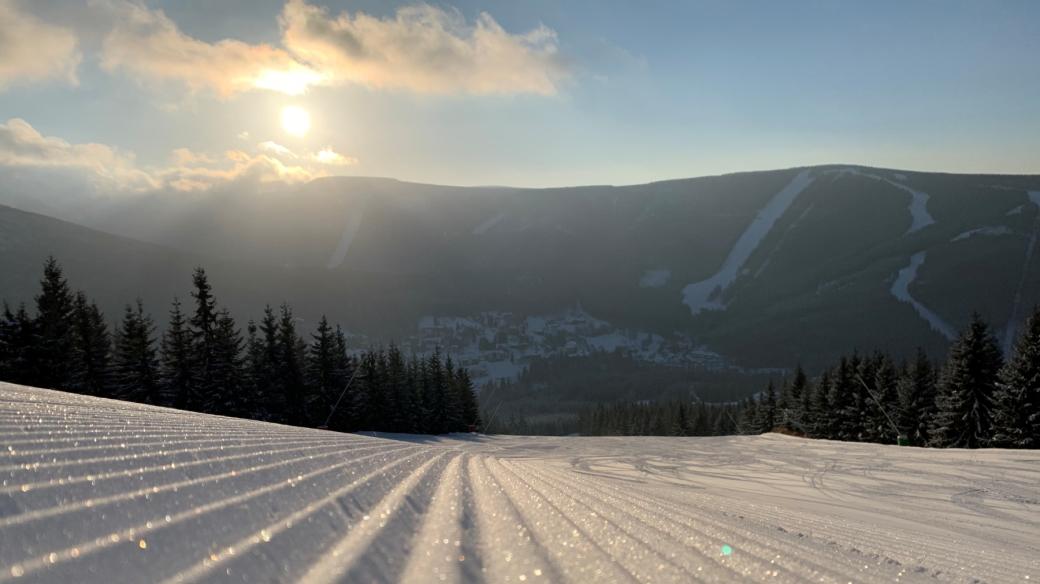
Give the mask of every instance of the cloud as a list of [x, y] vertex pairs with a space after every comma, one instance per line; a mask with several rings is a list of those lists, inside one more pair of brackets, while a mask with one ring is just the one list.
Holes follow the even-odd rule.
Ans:
[[292, 54], [322, 72], [325, 83], [356, 83], [372, 87], [442, 94], [460, 93], [479, 94], [531, 93], [547, 95], [556, 93], [566, 71], [558, 55], [557, 35], [550, 29], [542, 25], [522, 35], [506, 32], [488, 13], [481, 13], [472, 25], [459, 13], [423, 4], [399, 8], [393, 17], [379, 18], [358, 12], [352, 15], [346, 11], [333, 18], [325, 8], [309, 4], [304, 0], [288, 0], [280, 18], [283, 33], [283, 44]]
[[318, 153], [300, 154], [274, 142], [260, 142], [254, 152], [229, 150], [219, 157], [180, 147], [171, 152], [171, 165], [159, 167], [143, 167], [137, 164], [134, 156], [100, 143], [74, 144], [60, 138], [44, 136], [23, 119], [13, 118], [0, 125], [0, 168], [31, 169], [61, 175], [74, 174], [84, 179], [100, 194], [138, 193], [160, 191], [205, 191], [223, 187], [298, 184], [329, 175], [329, 168], [357, 164], [357, 159], [342, 155], [327, 147]]
[[77, 84], [76, 72], [82, 57], [75, 34], [69, 29], [49, 24], [22, 10], [14, 0], [0, 0], [0, 91], [12, 85], [57, 80], [72, 84]]
[[136, 167], [133, 156], [118, 151], [106, 145], [94, 143], [72, 144], [59, 138], [44, 136], [23, 119], [13, 118], [0, 125], [0, 166], [11, 167], [72, 170], [82, 172], [99, 188], [117, 188], [121, 190], [139, 190], [153, 188], [157, 185], [150, 176]]
[[101, 66], [109, 71], [123, 70], [153, 84], [169, 82], [180, 83], [193, 92], [209, 91], [222, 98], [227, 98], [241, 92], [259, 88], [295, 95], [302, 93], [310, 86], [323, 80], [320, 74], [297, 61], [282, 49], [265, 44], [250, 44], [231, 38], [210, 44], [186, 35], [160, 10], [152, 10], [138, 3], [125, 0], [109, 0], [105, 4], [113, 15], [113, 26], [102, 42]]
[[379, 18], [360, 12], [331, 15], [327, 9], [299, 0], [288, 0], [281, 13], [282, 47], [227, 39], [212, 43], [187, 36], [162, 10], [153, 10], [135, 0], [95, 0], [97, 5], [107, 7], [113, 24], [102, 42], [101, 66], [108, 71], [123, 71], [153, 85], [180, 84], [193, 93], [208, 92], [225, 99], [242, 92], [260, 89], [298, 95], [315, 86], [358, 84], [373, 88], [440, 94], [555, 94], [568, 73], [559, 56], [556, 33], [543, 25], [520, 35], [507, 32], [488, 13], [481, 13], [472, 24], [458, 12], [423, 4], [401, 7], [391, 17]]

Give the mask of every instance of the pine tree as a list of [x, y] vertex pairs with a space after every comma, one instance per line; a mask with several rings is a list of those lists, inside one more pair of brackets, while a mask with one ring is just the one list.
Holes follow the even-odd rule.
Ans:
[[479, 431], [482, 426], [482, 422], [480, 418], [478, 401], [474, 385], [470, 377], [468, 370], [464, 367], [459, 367], [456, 373], [456, 386], [461, 407], [464, 430], [468, 430], [471, 426]]
[[343, 387], [344, 382], [338, 369], [337, 348], [336, 337], [326, 317], [323, 314], [314, 333], [308, 350], [306, 364], [306, 375], [310, 393], [307, 406], [311, 419], [323, 420], [328, 416], [330, 409]]
[[993, 396], [1002, 364], [1002, 356], [998, 343], [981, 317], [976, 312], [971, 322], [954, 343], [941, 375], [936, 403], [936, 410], [931, 431], [931, 445], [944, 447], [976, 448], [987, 445], [992, 437], [993, 428], [992, 421]]
[[303, 371], [301, 348], [302, 341], [296, 331], [295, 320], [291, 309], [287, 303], [282, 303], [276, 338], [277, 356], [275, 367], [275, 378], [281, 390], [284, 407], [282, 417], [288, 423], [294, 425], [303, 425], [307, 423], [305, 402], [306, 396], [306, 389]]
[[29, 314], [24, 303], [20, 304], [17, 311], [12, 313], [5, 302], [3, 317], [3, 332], [5, 348], [5, 361], [1, 379], [14, 383], [32, 385], [34, 375], [33, 352], [36, 341], [35, 322]]
[[998, 388], [994, 397], [994, 422], [993, 446], [1016, 448], [1040, 448], [1040, 306], [1037, 306], [1026, 324], [1025, 329], [1016, 342], [1013, 356], [1001, 370]]
[[758, 403], [754, 396], [746, 400], [742, 406], [738, 420], [738, 429], [741, 434], [753, 435], [761, 433], [761, 429], [759, 424]]
[[791, 383], [785, 386], [783, 394], [783, 407], [780, 414], [781, 424], [788, 428], [805, 433], [805, 396], [808, 392], [808, 381], [804, 371], [799, 363], [796, 367]]
[[170, 311], [168, 326], [162, 337], [161, 346], [161, 390], [160, 405], [164, 405], [184, 409], [188, 407], [193, 376], [192, 347], [191, 331], [182, 311], [179, 299], [174, 297]]
[[160, 394], [160, 367], [155, 344], [155, 326], [151, 317], [145, 313], [142, 301], [138, 299], [135, 306], [126, 305], [124, 316], [116, 335], [113, 359], [112, 392], [114, 396], [120, 399], [144, 403], [157, 404], [163, 401]]
[[72, 328], [74, 305], [73, 295], [60, 267], [54, 257], [48, 257], [44, 267], [44, 275], [41, 281], [41, 292], [36, 298], [37, 313], [34, 323], [35, 340], [31, 354], [31, 384], [39, 387], [50, 388], [65, 388], [71, 380], [71, 360], [73, 348], [73, 333]]
[[865, 441], [880, 443], [894, 443], [896, 439], [892, 425], [895, 420], [890, 421], [889, 417], [895, 415], [897, 410], [897, 373], [891, 359], [881, 354], [878, 358], [873, 378], [870, 382], [872, 386], [868, 403], [864, 437]]
[[777, 421], [776, 410], [776, 391], [774, 383], [770, 381], [764, 396], [759, 404], [758, 411], [758, 419], [759, 433], [771, 432], [776, 426]]
[[229, 311], [224, 308], [217, 312], [214, 332], [211, 371], [211, 389], [203, 394], [202, 410], [206, 412], [223, 415], [244, 415], [248, 410], [243, 389], [245, 385], [245, 371], [243, 353], [244, 343], [241, 333]]
[[856, 356], [852, 358], [842, 357], [831, 379], [831, 384], [828, 402], [831, 409], [831, 417], [828, 425], [828, 438], [848, 441], [858, 440], [862, 428], [861, 397], [862, 390], [856, 377], [856, 370], [860, 361]]
[[110, 373], [111, 337], [103, 315], [96, 304], [88, 301], [84, 292], [77, 292], [73, 305], [71, 335], [72, 339], [71, 352], [69, 356], [67, 389], [81, 394], [105, 397], [112, 397], [109, 391]]
[[897, 388], [898, 404], [896, 422], [901, 432], [905, 434], [914, 445], [926, 445], [929, 441], [929, 430], [935, 410], [936, 392], [936, 383], [934, 367], [924, 351], [919, 348], [913, 361], [905, 367], [899, 379]]
[[810, 409], [806, 410], [808, 421], [807, 425], [810, 436], [816, 438], [830, 438], [834, 436], [832, 411], [830, 400], [833, 390], [832, 375], [830, 371], [824, 371], [819, 380], [812, 388]]
[[202, 268], [196, 268], [192, 277], [194, 289], [191, 295], [195, 301], [195, 311], [190, 320], [192, 379], [189, 387], [187, 403], [183, 407], [195, 411], [206, 411], [206, 405], [221, 401], [211, 394], [221, 391], [217, 383], [217, 330], [218, 326], [216, 302], [206, 275]]

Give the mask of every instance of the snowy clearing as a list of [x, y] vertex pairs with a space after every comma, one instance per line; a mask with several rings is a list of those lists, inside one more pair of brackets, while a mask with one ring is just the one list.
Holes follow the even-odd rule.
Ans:
[[684, 582], [700, 581], [851, 582], [1025, 582], [1040, 579], [1040, 452], [936, 450], [804, 440], [782, 436], [693, 438], [372, 437], [340, 434], [230, 419], [0, 384], [0, 581], [67, 582], [303, 581]]
[[802, 191], [814, 182], [809, 170], [803, 170], [787, 185], [772, 197], [765, 207], [761, 209], [733, 246], [717, 273], [705, 280], [687, 285], [683, 290], [683, 303], [689, 307], [694, 316], [704, 310], [716, 310], [723, 309], [724, 305], [718, 298], [725, 289], [735, 281], [743, 265]]

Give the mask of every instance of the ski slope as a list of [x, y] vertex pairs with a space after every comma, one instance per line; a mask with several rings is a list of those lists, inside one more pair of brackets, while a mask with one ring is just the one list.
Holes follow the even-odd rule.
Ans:
[[0, 384], [0, 581], [89, 582], [301, 581], [306, 582], [742, 582], [1024, 582], [1040, 580], [1040, 451], [942, 451], [804, 440], [781, 436], [706, 438], [595, 438], [463, 437], [439, 439], [346, 435], [202, 415]]

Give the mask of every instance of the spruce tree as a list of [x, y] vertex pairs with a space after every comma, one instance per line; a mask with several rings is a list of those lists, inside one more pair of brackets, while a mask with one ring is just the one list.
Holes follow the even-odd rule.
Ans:
[[1024, 330], [1016, 341], [1013, 356], [1001, 370], [998, 388], [994, 397], [993, 436], [992, 446], [1018, 448], [1040, 448], [1040, 306], [1037, 306], [1028, 320]]
[[814, 438], [833, 438], [833, 413], [830, 402], [832, 390], [832, 373], [828, 370], [823, 372], [818, 382], [814, 384], [811, 396], [810, 408], [806, 411], [808, 434]]
[[193, 375], [192, 348], [192, 337], [179, 300], [176, 296], [172, 302], [168, 324], [161, 341], [161, 390], [160, 405], [164, 405], [184, 409], [188, 408]]
[[962, 332], [951, 348], [949, 356], [941, 374], [936, 403], [936, 410], [931, 430], [931, 444], [940, 447], [977, 448], [987, 445], [992, 437], [993, 428], [992, 421], [993, 397], [1003, 360], [999, 346], [986, 323], [975, 313], [968, 327]]
[[805, 433], [805, 396], [808, 392], [808, 381], [804, 371], [799, 363], [796, 367], [791, 383], [785, 386], [784, 397], [784, 404], [781, 414], [781, 423], [787, 427]]
[[62, 388], [67, 386], [71, 380], [71, 361], [74, 344], [72, 327], [74, 306], [74, 298], [60, 266], [54, 257], [49, 257], [45, 263], [40, 294], [36, 296], [36, 317], [34, 323], [34, 341], [30, 359], [31, 363], [31, 385], [48, 388]]
[[88, 301], [84, 292], [78, 292], [75, 296], [71, 321], [71, 335], [72, 339], [71, 352], [69, 356], [67, 389], [81, 394], [105, 397], [114, 397], [109, 393], [110, 375], [111, 338], [103, 315], [96, 304]]
[[115, 336], [115, 346], [113, 358], [112, 394], [120, 399], [144, 403], [155, 404], [163, 402], [160, 392], [160, 367], [155, 344], [155, 326], [151, 317], [145, 313], [142, 301], [138, 299], [135, 306], [126, 305], [123, 318]]
[[35, 374], [33, 361], [34, 353], [34, 348], [37, 338], [34, 319], [30, 316], [24, 303], [21, 303], [15, 312], [11, 313], [6, 303], [4, 313], [7, 358], [6, 369], [3, 379], [15, 383], [29, 385], [33, 383]]

